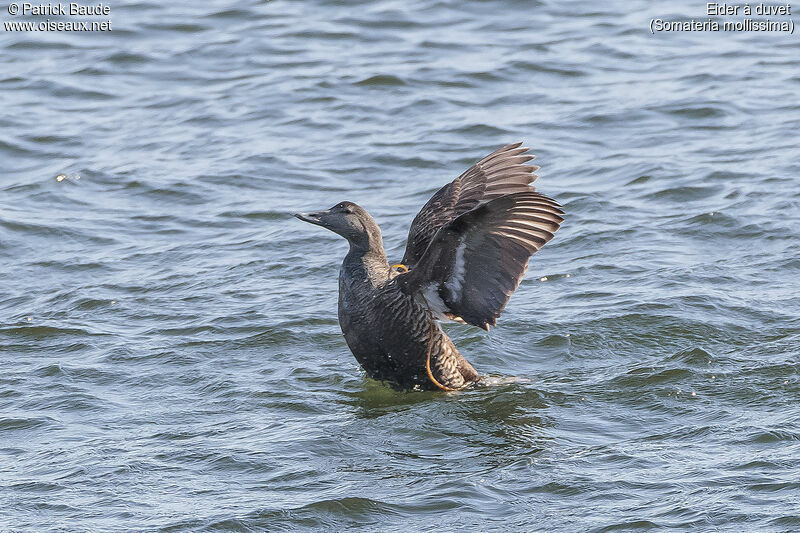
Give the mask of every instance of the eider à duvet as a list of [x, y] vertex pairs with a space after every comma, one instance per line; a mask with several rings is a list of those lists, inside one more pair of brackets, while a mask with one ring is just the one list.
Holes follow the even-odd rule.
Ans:
[[535, 158], [517, 142], [492, 152], [435, 193], [416, 216], [411, 224], [404, 256], [400, 264], [390, 266], [384, 251], [380, 228], [368, 212], [354, 203], [342, 202], [325, 211], [294, 214], [301, 220], [327, 228], [348, 240], [350, 248], [340, 268], [338, 309], [339, 323], [349, 348], [369, 376], [401, 389], [458, 390], [480, 380], [481, 376], [461, 354], [439, 325], [439, 321], [452, 320], [486, 329], [494, 325], [524, 275], [530, 257], [552, 238], [563, 220], [561, 206], [552, 199], [537, 192], [531, 184], [537, 177], [538, 166], [525, 164]]

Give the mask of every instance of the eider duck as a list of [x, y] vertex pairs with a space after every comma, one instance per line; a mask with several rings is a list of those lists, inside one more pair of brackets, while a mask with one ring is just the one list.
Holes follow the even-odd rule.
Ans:
[[439, 321], [452, 320], [490, 330], [525, 274], [530, 256], [552, 239], [563, 220], [561, 206], [552, 199], [537, 192], [531, 184], [537, 177], [538, 166], [524, 164], [535, 158], [519, 142], [497, 149], [476, 163], [460, 176], [437, 191], [415, 217], [410, 228], [406, 250], [400, 264], [390, 266], [384, 251], [380, 228], [368, 212], [352, 202], [342, 202], [325, 211], [294, 214], [301, 220], [324, 227], [347, 239], [350, 247], [339, 272], [338, 318], [347, 345], [369, 376], [399, 389], [458, 390], [481, 380], [481, 376], [463, 356], [439, 325]]

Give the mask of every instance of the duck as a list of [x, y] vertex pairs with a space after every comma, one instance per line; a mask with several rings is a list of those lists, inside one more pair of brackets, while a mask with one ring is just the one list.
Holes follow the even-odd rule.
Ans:
[[502, 147], [483, 157], [458, 177], [440, 188], [413, 218], [402, 261], [390, 265], [385, 252], [379, 225], [365, 209], [350, 201], [343, 201], [326, 210], [293, 214], [299, 219], [332, 231], [348, 241], [349, 249], [339, 269], [338, 319], [346, 344], [368, 376], [399, 390], [431, 390], [458, 391], [482, 381], [482, 377], [460, 352], [441, 326], [448, 320], [488, 330], [493, 327], [524, 276], [531, 256], [552, 239], [564, 220], [562, 206], [533, 187], [539, 167], [528, 163], [535, 158], [520, 141]]

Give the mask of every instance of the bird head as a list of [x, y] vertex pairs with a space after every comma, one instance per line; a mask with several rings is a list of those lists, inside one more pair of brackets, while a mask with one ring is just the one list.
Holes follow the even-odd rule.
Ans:
[[325, 228], [338, 234], [348, 240], [352, 245], [368, 247], [371, 241], [376, 237], [380, 243], [380, 230], [374, 220], [368, 212], [355, 203], [344, 201], [326, 210], [308, 213], [299, 213], [293, 214], [296, 218]]

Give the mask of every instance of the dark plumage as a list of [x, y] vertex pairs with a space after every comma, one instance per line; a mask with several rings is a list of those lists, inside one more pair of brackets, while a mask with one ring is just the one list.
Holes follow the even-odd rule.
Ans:
[[535, 158], [516, 142], [486, 156], [453, 181], [437, 191], [416, 216], [410, 228], [407, 246], [402, 262], [409, 272], [400, 273], [390, 268], [383, 247], [380, 229], [372, 217], [362, 208], [350, 202], [343, 202], [323, 212], [295, 214], [302, 220], [328, 228], [347, 239], [351, 245], [339, 274], [339, 322], [348, 345], [358, 361], [371, 377], [404, 389], [417, 388], [455, 390], [479, 380], [480, 376], [459, 352], [437, 321], [449, 319], [487, 329], [493, 326], [525, 273], [530, 256], [550, 240], [562, 221], [563, 212], [554, 200], [540, 194], [530, 185], [537, 177], [534, 173], [539, 167], [524, 164]]

